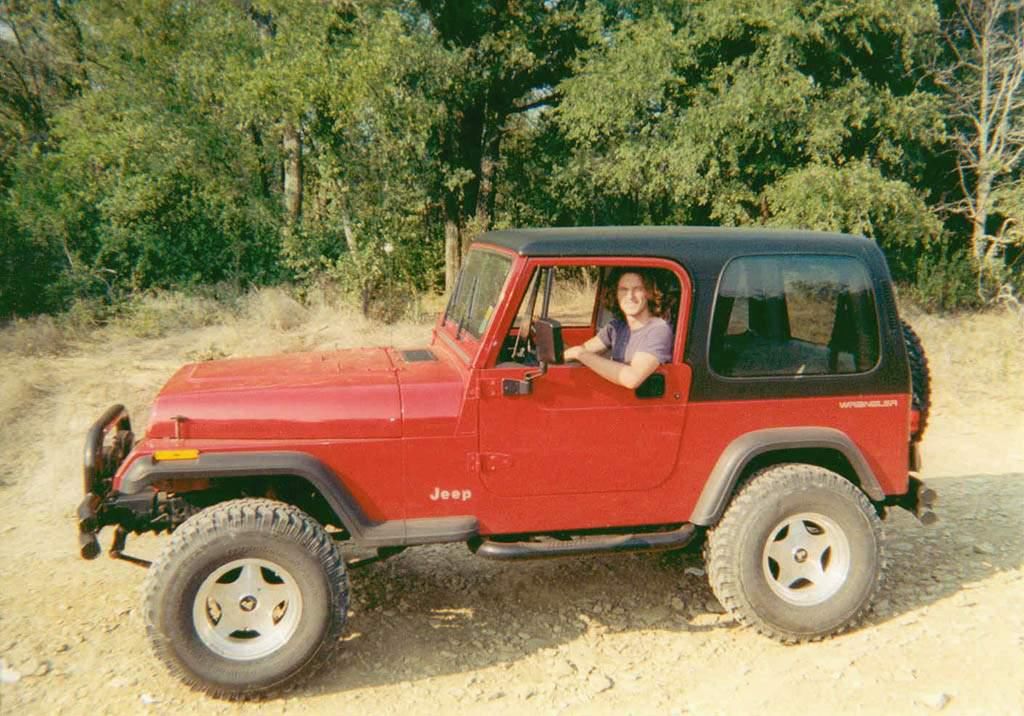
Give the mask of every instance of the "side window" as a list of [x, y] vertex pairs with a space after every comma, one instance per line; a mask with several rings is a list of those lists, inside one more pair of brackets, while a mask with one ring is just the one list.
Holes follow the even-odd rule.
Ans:
[[710, 349], [710, 365], [716, 373], [729, 377], [838, 374], [864, 372], [876, 366], [879, 356], [879, 341], [874, 297], [866, 268], [852, 257], [806, 256], [768, 256], [739, 258], [729, 263], [721, 279], [715, 307]]
[[[560, 322], [563, 327], [585, 327], [591, 324], [600, 275], [600, 268], [593, 266], [556, 266], [555, 271], [552, 295], [549, 301], [548, 316]], [[524, 325], [529, 308], [529, 300], [534, 291], [540, 272], [535, 270], [523, 301], [519, 308], [514, 326]], [[537, 297], [533, 316], [539, 316], [543, 299], [542, 295]]]
[[[547, 309], [547, 316], [560, 322], [570, 342], [581, 342], [593, 335], [613, 318], [612, 306], [616, 300], [614, 288], [609, 288], [612, 277], [629, 267], [613, 267], [590, 264], [554, 266], [554, 277]], [[544, 282], [542, 278], [548, 269], [542, 268], [534, 271], [520, 304], [509, 334], [506, 338], [498, 359], [498, 364], [510, 362], [531, 362], [530, 345], [520, 330], [542, 315], [544, 299]], [[674, 331], [677, 324], [681, 292], [679, 279], [671, 270], [658, 268], [638, 268], [654, 282], [658, 299], [655, 315], [669, 322]]]

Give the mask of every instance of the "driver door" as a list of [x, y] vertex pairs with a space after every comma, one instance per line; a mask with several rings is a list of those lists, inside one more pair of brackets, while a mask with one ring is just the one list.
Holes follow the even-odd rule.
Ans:
[[[501, 386], [505, 379], [523, 379], [538, 368], [499, 359], [508, 357], [507, 344], [515, 342], [516, 328], [507, 329], [506, 349], [480, 372], [479, 434], [481, 479], [488, 490], [498, 496], [513, 497], [628, 492], [650, 489], [666, 481], [674, 470], [682, 432], [690, 375], [689, 367], [681, 363], [682, 338], [677, 334], [674, 359], [657, 370], [664, 378], [664, 389], [660, 395], [639, 398], [637, 392], [611, 383], [577, 362], [549, 366], [545, 375], [533, 378], [529, 395], [507, 395]], [[544, 315], [562, 321], [566, 347], [579, 343], [596, 334], [602, 283], [569, 285], [564, 281], [587, 276], [586, 271], [601, 264], [590, 263], [561, 263], [550, 295], [534, 306], [534, 315]], [[522, 316], [529, 313], [531, 290], [523, 290], [519, 323], [525, 328]], [[686, 279], [676, 266], [672, 274], [677, 282]], [[632, 265], [638, 263], [634, 258], [608, 262]], [[546, 265], [536, 262], [533, 276]], [[581, 298], [580, 291], [591, 291]]]

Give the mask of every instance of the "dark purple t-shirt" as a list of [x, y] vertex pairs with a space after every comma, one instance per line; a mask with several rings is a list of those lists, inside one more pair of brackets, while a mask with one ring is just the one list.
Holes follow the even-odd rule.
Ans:
[[662, 363], [670, 362], [672, 357], [673, 339], [672, 329], [667, 322], [660, 318], [655, 317], [642, 327], [632, 332], [623, 319], [614, 319], [598, 332], [597, 336], [607, 348], [611, 348], [611, 359], [623, 363], [630, 363], [636, 352], [644, 352], [655, 356]]

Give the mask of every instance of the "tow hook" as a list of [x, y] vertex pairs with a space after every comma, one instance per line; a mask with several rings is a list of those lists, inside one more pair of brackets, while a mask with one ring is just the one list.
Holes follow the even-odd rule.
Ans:
[[126, 530], [121, 526], [117, 526], [115, 530], [113, 540], [109, 552], [109, 556], [113, 559], [121, 560], [147, 568], [151, 566], [152, 562], [144, 559], [125, 554], [123, 550], [126, 546], [127, 534]]

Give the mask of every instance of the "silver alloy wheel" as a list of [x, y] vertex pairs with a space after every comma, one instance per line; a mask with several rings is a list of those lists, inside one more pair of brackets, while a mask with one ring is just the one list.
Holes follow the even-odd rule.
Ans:
[[203, 581], [194, 600], [192, 614], [196, 633], [204, 645], [221, 657], [241, 661], [250, 661], [264, 657], [283, 647], [293, 636], [301, 619], [303, 605], [301, 592], [293, 576], [280, 566], [268, 560], [251, 558], [232, 561], [218, 568]]
[[763, 550], [762, 563], [765, 578], [774, 593], [788, 603], [799, 606], [813, 606], [826, 601], [838, 592], [848, 579], [851, 565], [851, 551], [849, 541], [844, 531], [833, 520], [818, 513], [800, 513], [785, 518], [772, 528]]

